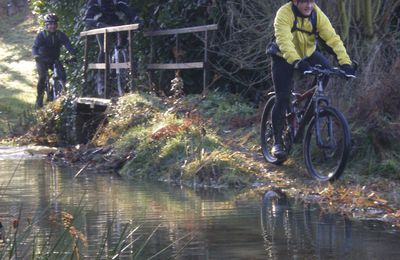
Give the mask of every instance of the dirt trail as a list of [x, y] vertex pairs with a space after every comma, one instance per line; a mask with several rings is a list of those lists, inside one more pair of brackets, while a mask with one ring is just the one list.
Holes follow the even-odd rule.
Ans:
[[27, 7], [12, 16], [0, 15], [0, 137], [10, 134], [10, 130], [19, 122], [24, 120], [23, 114], [33, 110], [33, 106], [36, 94], [36, 77], [35, 64], [31, 52], [31, 46], [38, 30], [38, 26], [34, 18]]

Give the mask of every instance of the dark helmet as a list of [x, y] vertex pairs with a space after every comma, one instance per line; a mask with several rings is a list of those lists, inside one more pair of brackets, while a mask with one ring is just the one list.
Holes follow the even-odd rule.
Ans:
[[58, 16], [54, 13], [48, 13], [50, 14], [46, 14], [44, 18], [45, 23], [57, 23], [58, 21]]
[[101, 0], [101, 2], [100, 7], [103, 13], [111, 13], [115, 12], [116, 6], [113, 0]]

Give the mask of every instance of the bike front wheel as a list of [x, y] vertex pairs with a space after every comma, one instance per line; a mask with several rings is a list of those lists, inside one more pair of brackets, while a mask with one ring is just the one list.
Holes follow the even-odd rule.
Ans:
[[351, 147], [350, 140], [351, 140], [349, 127], [347, 121], [341, 112], [331, 107], [326, 107], [318, 113], [318, 117], [314, 116], [311, 120], [307, 128], [303, 143], [303, 152], [306, 166], [308, 171], [311, 176], [320, 181], [333, 181], [339, 178], [343, 172], [348, 159]]
[[54, 81], [53, 90], [53, 100], [54, 100], [59, 97], [62, 93], [64, 89], [65, 84], [66, 83], [61, 80], [56, 80]]
[[47, 79], [46, 82], [46, 87], [45, 89], [47, 97], [47, 99], [48, 103], [49, 101], [53, 101], [54, 98], [53, 93], [53, 86], [52, 81], [51, 79]]

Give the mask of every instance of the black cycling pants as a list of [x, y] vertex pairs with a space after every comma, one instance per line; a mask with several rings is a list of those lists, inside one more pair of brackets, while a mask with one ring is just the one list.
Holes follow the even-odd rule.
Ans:
[[[290, 99], [291, 91], [293, 87], [293, 80], [294, 66], [290, 64], [283, 58], [276, 55], [272, 55], [272, 76], [274, 87], [276, 94], [276, 102], [272, 112], [272, 122], [274, 134], [274, 138], [276, 142], [281, 142], [282, 133], [285, 120], [286, 111], [289, 105]], [[320, 53], [316, 51], [310, 57], [305, 59], [310, 63], [311, 66], [319, 64], [326, 68], [330, 67], [328, 60]], [[325, 86], [328, 82], [328, 77], [324, 82]]]
[[[41, 61], [40, 60], [36, 62], [37, 71], [39, 76], [38, 80], [37, 89], [37, 96], [42, 98], [43, 97], [46, 86], [46, 80], [48, 76], [48, 71], [49, 69], [53, 69], [53, 66], [54, 62], [49, 62]], [[65, 70], [61, 62], [57, 61], [54, 61], [57, 62], [57, 66], [59, 74], [59, 76], [62, 81], [66, 81], [66, 75]]]

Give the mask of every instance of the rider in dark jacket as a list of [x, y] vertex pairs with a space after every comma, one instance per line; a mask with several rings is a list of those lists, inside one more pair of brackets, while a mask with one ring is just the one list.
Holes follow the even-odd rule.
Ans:
[[[87, 4], [87, 8], [84, 19], [87, 29], [100, 28], [110, 26], [116, 26], [126, 24], [137, 23], [141, 23], [141, 19], [132, 8], [128, 5], [126, 1], [118, 0], [89, 0]], [[103, 57], [104, 50], [103, 49], [103, 40], [101, 37], [97, 37], [99, 45], [100, 51], [99, 53], [98, 62], [102, 62], [104, 58]]]
[[109, 26], [114, 26], [133, 23], [139, 23], [140, 19], [137, 15], [135, 11], [128, 5], [126, 1], [118, 0], [89, 0], [87, 4], [87, 8], [84, 19], [87, 26], [94, 28], [99, 28]]
[[59, 66], [61, 80], [66, 81], [66, 74], [63, 65], [59, 62], [60, 51], [62, 46], [65, 46], [69, 53], [75, 54], [76, 52], [66, 34], [59, 30], [57, 30], [58, 17], [54, 13], [50, 13], [45, 16], [45, 26], [44, 30], [40, 31], [36, 37], [32, 49], [32, 53], [35, 59], [38, 73], [39, 77], [37, 87], [37, 92], [36, 107], [39, 108], [43, 106], [43, 98], [45, 89], [46, 79], [48, 75], [48, 69], [52, 69], [53, 63], [58, 63], [58, 68]]
[[[106, 27], [124, 25], [124, 24], [141, 23], [141, 19], [132, 8], [128, 5], [126, 1], [120, 0], [89, 0], [87, 3], [87, 7], [84, 19], [86, 26], [86, 30]], [[104, 63], [104, 40], [102, 35], [96, 35], [97, 40], [99, 49], [97, 60], [98, 63]], [[121, 32], [123, 33], [118, 34], [118, 44], [121, 46], [125, 46], [127, 43], [127, 36], [126, 32]], [[101, 89], [104, 84], [103, 82], [104, 78], [100, 70], [97, 75], [97, 82]]]

